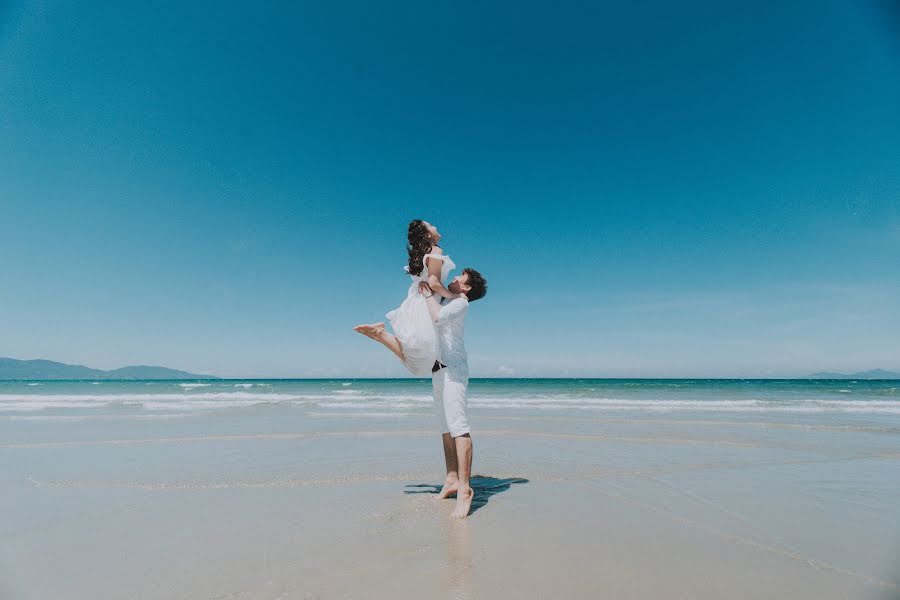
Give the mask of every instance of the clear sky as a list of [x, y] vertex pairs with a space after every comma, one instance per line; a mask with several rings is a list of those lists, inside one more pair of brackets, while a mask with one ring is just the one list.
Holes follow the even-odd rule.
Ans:
[[386, 350], [350, 331], [353, 324], [380, 319], [406, 295], [405, 234], [409, 219], [425, 218], [442, 229], [445, 249], [460, 267], [475, 266], [489, 278], [489, 295], [469, 310], [467, 337], [472, 375], [565, 376], [793, 376], [821, 370], [900, 369], [900, 12], [888, 1], [715, 2], [424, 3], [420, 2], [160, 3], [5, 2], [0, 15], [0, 356], [50, 359], [102, 368], [152, 363], [221, 376], [401, 376], [405, 372]]

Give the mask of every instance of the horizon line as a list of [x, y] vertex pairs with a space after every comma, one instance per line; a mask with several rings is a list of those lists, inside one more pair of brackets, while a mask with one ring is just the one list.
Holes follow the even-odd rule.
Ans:
[[[579, 376], [568, 377], [536, 376], [519, 377], [507, 376], [480, 376], [468, 378], [472, 380], [591, 380], [616, 381], [652, 380], [659, 381], [793, 381], [802, 380], [825, 381], [900, 381], [900, 377], [881, 378], [851, 377], [834, 378], [805, 376], [789, 377], [613, 377]], [[164, 379], [53, 379], [0, 379], [1, 383], [24, 382], [60, 383], [67, 382], [174, 382], [197, 381], [211, 382], [220, 381], [387, 381], [428, 381], [428, 378], [403, 377], [253, 377], [211, 377]]]

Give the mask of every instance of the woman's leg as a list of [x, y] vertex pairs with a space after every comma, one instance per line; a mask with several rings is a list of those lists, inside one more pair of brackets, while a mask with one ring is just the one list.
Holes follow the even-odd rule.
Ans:
[[399, 340], [393, 335], [385, 331], [384, 323], [380, 322], [379, 323], [354, 326], [354, 330], [381, 343], [389, 349], [403, 362], [404, 356], [402, 346]]

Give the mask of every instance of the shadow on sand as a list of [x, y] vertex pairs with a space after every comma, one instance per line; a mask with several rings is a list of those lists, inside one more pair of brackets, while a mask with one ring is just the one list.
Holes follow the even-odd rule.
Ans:
[[[489, 498], [499, 493], [509, 490], [512, 484], [520, 484], [527, 483], [529, 479], [521, 478], [497, 478], [489, 476], [479, 475], [473, 475], [470, 480], [470, 484], [474, 491], [474, 496], [469, 514], [471, 515], [488, 503]], [[404, 494], [436, 494], [440, 492], [442, 485], [424, 484], [407, 484], [406, 488], [421, 488], [412, 490], [404, 490]]]

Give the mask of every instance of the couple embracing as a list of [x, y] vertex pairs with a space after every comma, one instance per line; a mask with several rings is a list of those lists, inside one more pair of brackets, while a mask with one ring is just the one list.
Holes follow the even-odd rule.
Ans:
[[477, 270], [466, 268], [448, 284], [444, 284], [455, 265], [439, 245], [441, 236], [436, 227], [426, 221], [414, 220], [408, 226], [408, 264], [405, 268], [412, 278], [407, 297], [399, 307], [386, 315], [395, 334], [387, 333], [384, 323], [360, 325], [353, 329], [381, 343], [393, 352], [414, 376], [431, 376], [435, 411], [442, 438], [447, 474], [438, 498], [444, 499], [456, 494], [457, 503], [451, 517], [464, 518], [468, 515], [474, 495], [470, 482], [473, 448], [467, 414], [468, 363], [464, 342], [464, 325], [469, 303], [484, 297], [487, 290], [487, 282]]

